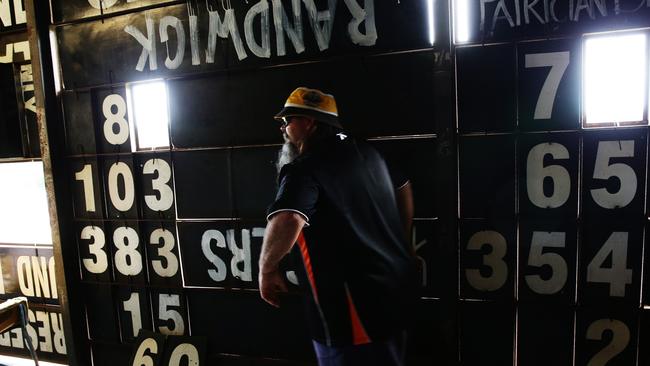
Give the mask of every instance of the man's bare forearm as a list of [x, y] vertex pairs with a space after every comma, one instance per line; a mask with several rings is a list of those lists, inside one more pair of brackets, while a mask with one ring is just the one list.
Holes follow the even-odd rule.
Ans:
[[289, 211], [283, 211], [272, 216], [267, 225], [259, 262], [259, 269], [260, 273], [268, 273], [277, 270], [280, 260], [289, 252], [296, 241], [302, 229], [306, 222], [303, 216], [295, 212]]

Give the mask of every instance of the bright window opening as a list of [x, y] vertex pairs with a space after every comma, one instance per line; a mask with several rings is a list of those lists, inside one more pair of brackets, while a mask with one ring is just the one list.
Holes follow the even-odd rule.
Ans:
[[427, 4], [428, 18], [429, 40], [431, 45], [435, 45], [435, 21], [434, 4], [434, 0], [427, 0]]
[[647, 76], [646, 67], [646, 34], [634, 33], [625, 34], [592, 36], [585, 40], [584, 49], [584, 75], [585, 121], [587, 125], [592, 124], [636, 122], [644, 121]]
[[474, 0], [454, 0], [454, 6], [453, 10], [454, 16], [454, 35], [455, 43], [464, 43], [469, 41], [470, 35], [470, 11], [469, 2]]
[[169, 135], [169, 120], [166, 85], [164, 81], [152, 81], [148, 82], [134, 83], [127, 86], [128, 99], [130, 103], [129, 109], [130, 113], [131, 131], [134, 131], [131, 136], [132, 146], [133, 151], [161, 148], [166, 148], [170, 146]]
[[52, 241], [47, 200], [42, 162], [19, 162], [15, 163], [0, 163], [0, 244], [44, 244], [51, 245]]

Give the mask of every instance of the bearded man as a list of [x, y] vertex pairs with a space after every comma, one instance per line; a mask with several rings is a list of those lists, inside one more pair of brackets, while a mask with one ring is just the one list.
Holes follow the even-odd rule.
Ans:
[[262, 298], [273, 306], [280, 306], [280, 296], [287, 288], [279, 268], [279, 261], [298, 243], [306, 273], [304, 281], [311, 289], [306, 297], [307, 311], [315, 352], [320, 366], [339, 365], [403, 365], [406, 335], [407, 317], [416, 299], [416, 274], [414, 258], [406, 242], [404, 228], [410, 226], [410, 216], [402, 210], [402, 220], [395, 195], [404, 196], [405, 190], [410, 200], [410, 185], [401, 183], [396, 187], [380, 154], [367, 144], [346, 135], [340, 123], [334, 97], [318, 90], [301, 87], [292, 92], [281, 111], [274, 117], [283, 122], [281, 129], [286, 141], [279, 159], [279, 189], [275, 201], [269, 208], [266, 229], [259, 266], [259, 285]]

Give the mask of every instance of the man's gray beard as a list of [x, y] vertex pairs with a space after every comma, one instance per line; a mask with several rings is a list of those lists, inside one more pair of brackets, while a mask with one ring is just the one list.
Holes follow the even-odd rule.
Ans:
[[285, 142], [282, 147], [278, 154], [278, 160], [276, 164], [277, 172], [279, 173], [282, 167], [294, 161], [298, 156], [299, 152], [296, 146], [289, 141], [286, 135], [283, 135]]

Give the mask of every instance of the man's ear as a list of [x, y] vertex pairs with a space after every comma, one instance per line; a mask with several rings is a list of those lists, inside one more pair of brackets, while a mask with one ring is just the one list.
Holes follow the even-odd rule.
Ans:
[[314, 118], [309, 118], [308, 121], [308, 130], [310, 133], [315, 131], [317, 128], [318, 123], [316, 121]]

